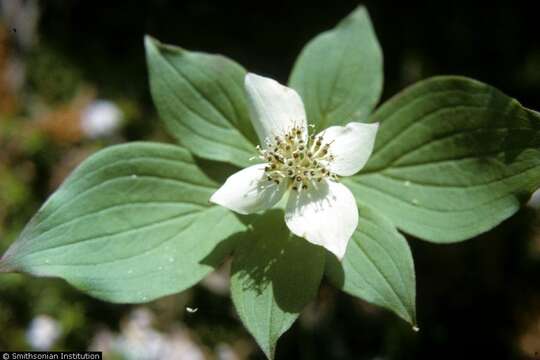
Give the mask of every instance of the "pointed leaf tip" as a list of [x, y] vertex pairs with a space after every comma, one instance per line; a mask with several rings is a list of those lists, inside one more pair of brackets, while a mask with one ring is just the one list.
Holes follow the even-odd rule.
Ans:
[[146, 34], [145, 34], [143, 38], [145, 48], [148, 53], [149, 49], [155, 48], [158, 43], [159, 45], [159, 41], [155, 38], [150, 35]]
[[145, 43], [151, 93], [160, 117], [164, 122], [169, 133], [180, 143], [194, 154], [204, 159], [222, 161], [242, 167], [251, 165], [248, 159], [256, 153], [254, 144], [258, 142], [250, 119], [244, 87], [245, 70], [239, 65], [226, 57], [199, 52], [189, 51], [180, 47], [162, 43], [148, 35], [145, 38]]
[[[193, 285], [214, 269], [231, 250], [234, 245], [233, 234], [244, 230], [243, 224], [226, 209], [205, 204], [218, 185], [202, 171], [187, 150], [171, 145], [135, 142], [110, 147], [96, 153], [82, 163], [40, 209], [0, 261], [0, 272], [23, 272], [38, 276], [60, 277], [86, 293], [107, 301], [122, 303], [145, 303], [159, 297], [181, 291]], [[213, 224], [210, 230], [207, 223]]]
[[156, 41], [156, 39], [150, 35], [148, 34], [146, 34], [143, 36], [145, 43], [150, 42]]
[[326, 273], [330, 282], [347, 293], [388, 309], [395, 313], [414, 327], [416, 323], [416, 284], [413, 258], [407, 242], [388, 220], [378, 212], [359, 203], [359, 223], [356, 231], [349, 242], [343, 261], [339, 264], [331, 255], [326, 263]]
[[274, 358], [277, 341], [291, 326], [305, 306], [316, 297], [323, 272], [325, 259], [324, 252], [322, 248], [297, 237], [289, 237], [289, 232], [283, 221], [283, 212], [279, 210], [271, 210], [257, 218], [252, 231], [246, 232], [241, 244], [236, 248], [231, 269], [231, 294], [234, 305], [241, 320], [269, 359]]
[[344, 19], [351, 17], [360, 15], [360, 14], [369, 16], [369, 12], [365, 6], [363, 5], [359, 5]]
[[298, 91], [304, 101], [309, 121], [322, 130], [330, 125], [341, 125], [353, 121], [367, 122], [368, 116], [377, 103], [382, 92], [383, 78], [383, 55], [368, 13], [365, 7], [359, 6], [341, 21], [332, 29], [318, 35], [306, 45], [297, 59], [292, 71], [289, 81], [290, 86]]

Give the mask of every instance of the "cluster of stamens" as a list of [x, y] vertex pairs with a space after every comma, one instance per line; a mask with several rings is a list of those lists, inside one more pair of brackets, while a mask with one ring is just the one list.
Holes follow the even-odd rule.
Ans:
[[266, 146], [264, 149], [258, 146], [259, 158], [266, 162], [265, 173], [267, 180], [279, 184], [283, 181], [287, 181], [291, 186], [292, 190], [299, 191], [306, 189], [315, 182], [320, 182], [325, 178], [337, 180], [337, 176], [328, 170], [327, 166], [335, 158], [329, 151], [331, 143], [325, 143], [323, 137], [313, 135], [306, 137], [304, 133], [305, 130], [299, 127], [294, 127], [282, 137], [277, 136], [272, 139], [266, 139]]

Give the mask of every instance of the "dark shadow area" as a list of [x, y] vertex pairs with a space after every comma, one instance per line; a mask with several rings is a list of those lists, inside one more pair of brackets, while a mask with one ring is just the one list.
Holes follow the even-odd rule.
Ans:
[[416, 240], [411, 241], [414, 256], [416, 261], [418, 297], [417, 302], [420, 329], [413, 358], [428, 358], [436, 347], [441, 359], [474, 358], [474, 353], [480, 348], [484, 358], [526, 359], [518, 349], [527, 348], [530, 355], [536, 346], [534, 340], [524, 341], [526, 334], [540, 340], [536, 327], [540, 319], [540, 304], [537, 297], [540, 292], [540, 266], [538, 213], [530, 209], [523, 209], [518, 214], [502, 224], [497, 229], [470, 241], [449, 245], [438, 245]]
[[[502, 149], [505, 164], [510, 165], [526, 150], [538, 149], [540, 136], [540, 115], [523, 107], [512, 98], [508, 98], [500, 91], [494, 90], [490, 92], [490, 98], [486, 105], [490, 109], [497, 110], [497, 116], [492, 116], [486, 115], [486, 132], [477, 136], [477, 139], [480, 151], [487, 149], [494, 148], [500, 151]], [[500, 129], [508, 129], [506, 133], [501, 134]], [[489, 132], [492, 128], [493, 132]]]
[[[390, 312], [335, 290], [333, 286], [323, 284], [317, 302], [306, 310], [302, 318], [280, 342], [277, 353], [285, 358], [350, 359], [373, 359], [383, 354], [385, 359], [504, 359], [537, 360], [535, 354], [540, 338], [538, 327], [540, 319], [540, 212], [525, 208], [494, 230], [467, 242], [445, 245], [438, 245], [410, 238], [415, 264], [417, 280], [417, 301], [419, 333], [413, 332], [409, 325]], [[306, 317], [314, 317], [316, 321], [310, 320], [306, 322]], [[327, 256], [327, 262], [336, 261]], [[339, 263], [332, 266], [339, 269]]]
[[343, 267], [340, 260], [332, 253], [326, 250], [326, 260], [325, 267], [326, 275], [332, 277], [332, 285], [337, 289], [341, 289], [343, 285], [344, 281], [344, 274]]
[[324, 268], [324, 261], [325, 251], [320, 247], [313, 245], [302, 239], [289, 235], [289, 231], [285, 224], [283, 210], [269, 210], [262, 215], [258, 215], [248, 231], [244, 233], [236, 248], [230, 275], [236, 276], [241, 284], [243, 291], [253, 292], [258, 296], [262, 295], [271, 286], [276, 303], [283, 311], [293, 313], [301, 311], [307, 303], [314, 299], [319, 286]]
[[203, 259], [199, 263], [210, 266], [216, 269], [224, 262], [227, 257], [233, 253], [240, 242], [244, 236], [243, 231], [238, 233], [234, 234], [223, 240], [219, 242], [209, 254]]
[[233, 174], [241, 169], [231, 164], [215, 161], [204, 159], [194, 156], [195, 162], [200, 169], [210, 178], [219, 184], [223, 184], [227, 178]]

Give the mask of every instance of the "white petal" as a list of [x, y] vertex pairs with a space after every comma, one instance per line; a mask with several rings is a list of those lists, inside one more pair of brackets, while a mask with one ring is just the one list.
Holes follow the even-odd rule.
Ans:
[[264, 210], [271, 207], [279, 201], [287, 189], [286, 182], [282, 180], [279, 185], [267, 180], [264, 172], [265, 164], [257, 164], [244, 169], [230, 176], [226, 181], [210, 198], [210, 202], [223, 206], [241, 214], [248, 214]]
[[296, 235], [304, 238], [310, 242], [324, 247], [341, 260], [345, 253], [348, 242], [358, 225], [358, 211], [354, 196], [346, 186], [336, 182], [326, 180], [320, 183], [310, 184], [309, 188], [300, 192], [291, 191], [286, 210], [285, 220], [290, 230]]
[[272, 139], [276, 136], [283, 136], [294, 127], [300, 127], [307, 138], [307, 124], [305, 111], [303, 102], [295, 90], [282, 85], [272, 79], [249, 73], [245, 76], [245, 86], [248, 97], [252, 121], [255, 129], [258, 135], [262, 146], [266, 145], [265, 139]]
[[335, 158], [328, 166], [329, 170], [341, 176], [349, 176], [354, 174], [360, 170], [367, 162], [372, 153], [379, 124], [377, 123], [368, 124], [364, 123], [352, 122], [344, 126], [333, 126], [326, 129], [319, 134], [324, 137], [323, 143], [331, 143], [329, 151]]

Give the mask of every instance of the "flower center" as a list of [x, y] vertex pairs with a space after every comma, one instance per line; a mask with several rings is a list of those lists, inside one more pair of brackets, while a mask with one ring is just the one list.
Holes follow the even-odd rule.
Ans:
[[[334, 157], [329, 150], [331, 143], [325, 143], [322, 136], [311, 135], [310, 137], [305, 136], [304, 130], [299, 127], [295, 127], [282, 137], [277, 136], [273, 139], [266, 139], [266, 149], [257, 146], [259, 153], [259, 158], [267, 162], [265, 169], [265, 175], [268, 181], [272, 181], [279, 185], [282, 181], [287, 181], [295, 192], [307, 188], [315, 182], [320, 182], [325, 178], [338, 179], [337, 175], [329, 171], [327, 167]], [[307, 137], [307, 141], [303, 140]]]

